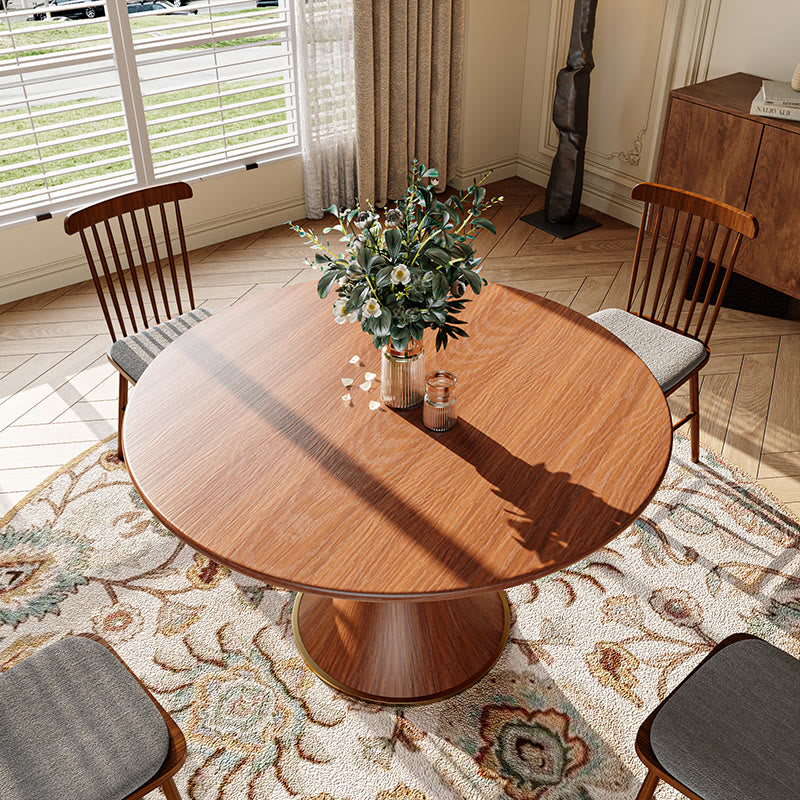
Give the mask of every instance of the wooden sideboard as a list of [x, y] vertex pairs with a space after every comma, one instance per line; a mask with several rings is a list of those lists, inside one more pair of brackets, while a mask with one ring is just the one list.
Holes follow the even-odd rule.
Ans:
[[761, 84], [761, 78], [742, 72], [672, 91], [662, 141], [656, 182], [693, 191], [750, 211], [759, 221], [759, 234], [756, 240], [743, 242], [736, 272], [795, 298], [800, 298], [800, 123], [750, 115], [750, 105]]

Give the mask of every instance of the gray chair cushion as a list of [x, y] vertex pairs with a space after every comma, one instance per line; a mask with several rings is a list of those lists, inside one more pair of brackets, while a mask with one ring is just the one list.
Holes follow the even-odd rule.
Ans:
[[698, 341], [619, 309], [605, 309], [589, 317], [618, 338], [638, 355], [651, 371], [665, 393], [672, 388], [702, 363], [706, 355], [705, 347]]
[[800, 797], [800, 661], [760, 639], [747, 639], [728, 645], [707, 661], [669, 696], [655, 716], [650, 733], [651, 747], [658, 760], [668, 773], [705, 800], [774, 800]]
[[168, 751], [169, 735], [165, 720], [145, 691], [117, 658], [99, 643], [82, 637], [67, 637], [37, 652], [0, 676], [0, 796], [5, 800], [119, 800], [144, 785], [162, 766]]
[[136, 383], [147, 367], [160, 352], [183, 333], [212, 314], [208, 309], [198, 308], [180, 315], [168, 321], [116, 341], [108, 348], [108, 357]]

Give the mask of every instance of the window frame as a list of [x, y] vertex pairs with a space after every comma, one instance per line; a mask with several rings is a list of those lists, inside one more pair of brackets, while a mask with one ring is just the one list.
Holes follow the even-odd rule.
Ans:
[[[225, 31], [205, 33], [185, 36], [178, 45], [162, 46], [157, 43], [138, 47], [125, 0], [75, 0], [77, 8], [104, 5], [108, 29], [95, 52], [84, 51], [80, 58], [80, 68], [86, 72], [95, 64], [112, 59], [116, 68], [108, 74], [116, 77], [120, 95], [114, 102], [121, 102], [123, 123], [127, 131], [128, 160], [132, 163], [132, 180], [125, 181], [126, 172], [109, 175], [104, 187], [102, 175], [86, 181], [85, 187], [80, 184], [66, 197], [31, 203], [7, 212], [3, 210], [4, 202], [13, 202], [13, 195], [5, 201], [0, 197], [0, 229], [58, 215], [79, 206], [105, 199], [121, 192], [133, 191], [175, 180], [195, 182], [297, 157], [301, 154], [301, 136], [296, 24], [289, 0], [280, 0], [279, 6], [257, 11], [276, 10], [285, 14], [282, 23], [272, 26], [281, 33], [287, 47], [288, 75], [278, 99], [285, 99], [290, 122], [285, 144], [264, 149], [210, 159], [202, 152], [197, 155], [198, 165], [177, 164], [174, 169], [159, 170], [151, 152], [151, 140], [147, 125], [138, 58], [146, 57], [148, 66], [158, 62], [158, 53], [170, 54], [163, 60], [180, 62], [182, 56], [175, 54], [177, 49], [191, 43], [212, 44], [212, 53], [220, 52], [213, 44], [226, 41]], [[0, 63], [0, 72], [20, 77], [18, 84], [27, 96], [28, 78], [37, 71], [76, 62], [76, 50], [63, 50], [47, 62], [43, 59], [20, 66], [19, 58]], [[189, 5], [211, 10], [231, 0], [200, 0]], [[36, 161], [41, 164], [48, 155], [47, 148], [36, 146]], [[218, 77], [213, 91], [219, 96], [225, 89], [225, 79]], [[32, 7], [18, 11], [7, 10], [4, 14], [18, 16], [35, 13]], [[77, 97], [90, 108], [94, 99], [90, 89], [88, 94]], [[27, 102], [28, 119], [37, 112], [37, 107], [31, 102]], [[93, 163], [88, 150], [75, 151], [78, 156], [88, 156], [86, 164]], [[238, 37], [251, 26], [243, 24], [235, 28]], [[192, 112], [175, 114], [175, 119], [188, 118]], [[32, 45], [20, 45], [14, 50], [23, 51]], [[256, 9], [255, 0], [245, 0]], [[99, 14], [92, 22], [104, 20]], [[0, 118], [0, 135], [4, 128]], [[219, 65], [213, 66], [219, 76]], [[240, 149], [248, 150], [245, 142]], [[59, 22], [69, 20], [59, 16]], [[24, 109], [26, 101], [20, 101]]]

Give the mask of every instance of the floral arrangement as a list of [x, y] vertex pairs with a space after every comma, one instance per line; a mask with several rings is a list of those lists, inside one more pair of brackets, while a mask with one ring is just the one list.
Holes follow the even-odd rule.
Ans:
[[317, 251], [314, 265], [323, 272], [318, 282], [318, 294], [324, 299], [335, 286], [338, 297], [333, 305], [334, 319], [339, 323], [359, 321], [363, 330], [370, 335], [377, 349], [389, 343], [398, 350], [405, 350], [411, 340], [421, 340], [425, 327], [437, 329], [436, 348], [444, 348], [450, 338], [465, 337], [464, 322], [457, 317], [469, 300], [463, 296], [469, 287], [477, 296], [486, 282], [479, 274], [481, 258], [475, 256], [473, 241], [482, 228], [496, 233], [494, 224], [482, 215], [487, 208], [503, 200], [499, 197], [486, 200], [486, 189], [476, 181], [466, 191], [441, 201], [435, 195], [439, 172], [414, 161], [409, 172], [409, 185], [403, 197], [381, 216], [370, 204], [366, 210], [329, 208], [339, 223], [323, 230], [323, 235], [336, 231], [345, 245], [344, 252], [336, 252], [329, 241], [324, 241], [314, 232], [290, 223], [291, 227]]

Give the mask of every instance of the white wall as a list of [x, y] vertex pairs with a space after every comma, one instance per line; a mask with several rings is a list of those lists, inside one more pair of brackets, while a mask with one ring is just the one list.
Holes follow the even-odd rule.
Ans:
[[[256, 231], [304, 216], [302, 160], [298, 157], [262, 165], [256, 170], [239, 171], [193, 183], [194, 197], [181, 206], [188, 246], [193, 249]], [[17, 225], [0, 229], [0, 304], [87, 279], [90, 275], [78, 236], [67, 237], [63, 229], [63, 215], [50, 220]]]
[[736, 72], [746, 72], [777, 80], [790, 80], [800, 60], [800, 1], [792, 0], [723, 0], [713, 40], [708, 77], [712, 78]]
[[[635, 223], [639, 213], [629, 191], [636, 182], [653, 177], [669, 89], [741, 70], [788, 81], [800, 57], [800, 0], [600, 0], [597, 14], [587, 156], [583, 200], [588, 205]], [[565, 63], [573, 0], [467, 0], [465, 83], [459, 158], [452, 175], [455, 184], [462, 185], [494, 168], [493, 179], [517, 175], [545, 185], [556, 144], [556, 131], [550, 120], [555, 75]], [[186, 225], [190, 246], [198, 247], [279, 224], [303, 215], [302, 162], [299, 157], [195, 184], [195, 198], [186, 205]], [[61, 219], [0, 229], [0, 303], [88, 278], [78, 240], [64, 236]]]
[[494, 169], [492, 180], [516, 175], [529, 10], [530, 0], [467, 0], [464, 89], [460, 150], [457, 166], [450, 183], [462, 186]]

